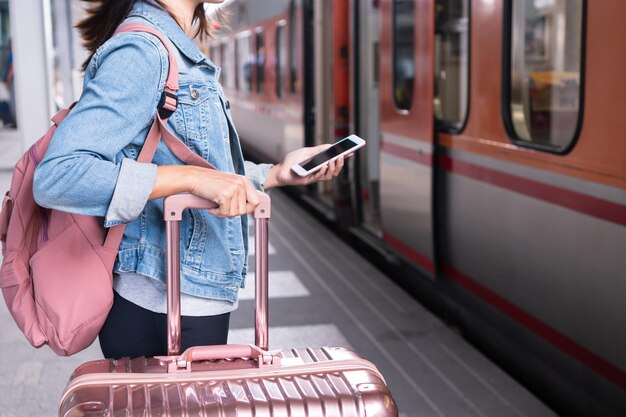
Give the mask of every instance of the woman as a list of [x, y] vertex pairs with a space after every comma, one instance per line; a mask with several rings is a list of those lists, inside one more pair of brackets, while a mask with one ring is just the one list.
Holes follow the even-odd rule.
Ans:
[[[226, 344], [230, 312], [237, 308], [237, 293], [245, 276], [247, 265], [247, 216], [258, 204], [257, 190], [267, 190], [277, 186], [303, 184], [332, 179], [344, 166], [341, 159], [309, 177], [299, 178], [289, 168], [327, 147], [305, 148], [289, 153], [279, 165], [256, 165], [243, 160], [239, 144], [218, 79], [220, 70], [200, 52], [191, 38], [208, 34], [209, 23], [204, 13], [204, 0], [87, 0], [92, 5], [87, 17], [78, 26], [92, 55], [85, 65], [84, 91], [78, 103], [57, 129], [49, 148], [35, 175], [34, 192], [39, 205], [80, 214], [105, 217], [105, 227], [128, 223], [114, 269], [114, 304], [99, 337], [104, 357], [111, 358], [162, 355], [167, 353], [165, 285], [165, 234], [161, 198], [172, 194], [188, 192], [216, 202], [220, 206], [209, 214], [205, 211], [185, 212], [181, 229], [182, 349], [197, 345]], [[168, 128], [195, 152], [216, 166], [217, 170], [183, 165], [162, 142], [151, 163], [137, 163], [136, 159], [156, 114], [169, 66], [167, 50], [155, 36], [141, 32], [129, 32], [111, 36], [121, 24], [139, 22], [153, 26], [170, 41], [179, 69], [178, 107], [167, 123]]]

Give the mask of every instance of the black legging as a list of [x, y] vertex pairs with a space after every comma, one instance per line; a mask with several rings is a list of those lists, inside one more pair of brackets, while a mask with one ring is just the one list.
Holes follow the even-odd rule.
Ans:
[[[125, 299], [114, 292], [114, 304], [99, 335], [99, 341], [104, 357], [114, 359], [125, 357], [154, 356], [167, 355], [167, 315], [149, 311]], [[181, 320], [182, 332], [182, 351], [193, 346], [227, 344], [230, 313], [220, 315], [199, 317], [191, 316], [183, 316]]]

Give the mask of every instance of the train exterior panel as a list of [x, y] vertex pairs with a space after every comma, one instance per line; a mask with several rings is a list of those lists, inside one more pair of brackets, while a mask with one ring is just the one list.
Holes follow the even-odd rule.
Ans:
[[[235, 87], [234, 76], [227, 75], [233, 111], [245, 146], [274, 163], [289, 149], [330, 140], [344, 131], [346, 123], [369, 144], [357, 154], [343, 178], [330, 186], [302, 189], [307, 201], [324, 200], [323, 206], [352, 215], [330, 217], [342, 228], [388, 256], [392, 262], [400, 258], [414, 272], [399, 281], [447, 317], [558, 410], [569, 415], [625, 415], [626, 407], [626, 302], [626, 150], [622, 132], [626, 131], [626, 84], [621, 81], [626, 69], [626, 55], [622, 38], [626, 3], [613, 1], [557, 0], [412, 0], [348, 1], [286, 1], [272, 10], [242, 18], [235, 13], [232, 33], [211, 45], [226, 41], [234, 51], [238, 37], [250, 36], [250, 51], [259, 51], [257, 33], [264, 33], [264, 93], [258, 92], [258, 69], [250, 74], [250, 92]], [[285, 25], [286, 59], [277, 49], [280, 26]], [[235, 1], [232, 9], [240, 11], [266, 2]], [[223, 66], [235, 69], [238, 55], [223, 55]], [[287, 87], [285, 97], [279, 97], [280, 78]], [[351, 199], [327, 198], [344, 194], [347, 185]]]
[[[381, 170], [380, 197], [384, 241], [400, 255], [408, 259], [432, 278], [434, 278], [433, 215], [432, 195], [433, 189], [431, 163], [433, 147], [432, 143], [409, 139], [403, 136], [388, 133], [383, 135], [383, 141], [380, 159]], [[393, 152], [397, 149], [402, 149], [402, 152]], [[415, 157], [405, 158], [407, 154]]]
[[[445, 237], [444, 264], [521, 308], [570, 340], [607, 359], [620, 367], [626, 367], [623, 348], [626, 344], [626, 335], [607, 332], [606, 323], [611, 322], [619, 328], [626, 325], [626, 307], [623, 301], [626, 294], [620, 289], [626, 267], [623, 251], [626, 244], [626, 234], [612, 223], [573, 210], [569, 207], [540, 199], [508, 184], [524, 177], [527, 186], [549, 193], [563, 193], [560, 184], [568, 180], [552, 174], [553, 185], [548, 185], [544, 173], [534, 169], [469, 154], [451, 153], [447, 160], [450, 166], [456, 165], [460, 168], [445, 176], [447, 195], [444, 216], [449, 232]], [[498, 183], [484, 181], [480, 173], [499, 177]], [[615, 290], [606, 292], [607, 285]], [[539, 180], [527, 180], [534, 175]]]

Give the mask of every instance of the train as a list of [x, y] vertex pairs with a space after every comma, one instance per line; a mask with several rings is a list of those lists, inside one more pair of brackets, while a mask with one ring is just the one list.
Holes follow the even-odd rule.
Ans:
[[235, 0], [228, 3], [226, 18], [213, 38], [201, 46], [222, 70], [221, 79], [246, 154], [267, 162], [277, 162], [291, 149], [332, 142], [354, 132], [368, 141], [333, 182], [297, 189], [299, 199], [358, 245], [368, 249], [392, 268], [399, 283], [515, 376], [560, 414], [576, 416], [626, 416], [626, 141], [623, 136], [626, 131], [626, 43], [619, 41], [625, 32], [626, 2], [607, 0]]

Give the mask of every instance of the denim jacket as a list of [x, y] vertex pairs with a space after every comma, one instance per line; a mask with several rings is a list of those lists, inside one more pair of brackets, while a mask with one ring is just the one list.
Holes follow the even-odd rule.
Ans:
[[[160, 143], [152, 163], [135, 162], [156, 114], [157, 106], [166, 81], [169, 65], [167, 51], [157, 38], [147, 33], [131, 32], [116, 35], [103, 44], [95, 53], [86, 70], [82, 95], [75, 107], [57, 129], [45, 156], [35, 172], [34, 193], [36, 201], [42, 206], [84, 215], [103, 216], [106, 227], [127, 223], [114, 271], [118, 273], [133, 272], [164, 281], [166, 276], [165, 235], [162, 199], [147, 201], [155, 182], [157, 165], [182, 164], [164, 144]], [[244, 162], [239, 142], [222, 89], [218, 82], [220, 69], [207, 59], [168, 13], [149, 0], [138, 0], [124, 23], [141, 22], [154, 26], [169, 39], [179, 67], [178, 109], [168, 120], [167, 127], [190, 148], [222, 171], [246, 175], [256, 188], [261, 190], [270, 166]], [[234, 302], [245, 277], [247, 265], [247, 217], [216, 218], [201, 210], [185, 211], [181, 225], [181, 291], [196, 296]]]

